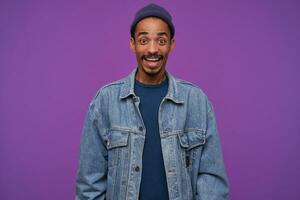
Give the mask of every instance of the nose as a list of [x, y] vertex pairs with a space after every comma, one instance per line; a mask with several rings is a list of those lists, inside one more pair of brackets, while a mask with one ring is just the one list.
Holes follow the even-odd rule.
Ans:
[[151, 41], [149, 44], [148, 48], [148, 52], [152, 54], [159, 52], [158, 51], [158, 46], [155, 41]]

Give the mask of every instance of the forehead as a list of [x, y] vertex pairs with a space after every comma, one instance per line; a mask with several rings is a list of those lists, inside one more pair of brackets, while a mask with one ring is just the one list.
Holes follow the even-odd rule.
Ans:
[[135, 33], [137, 34], [140, 32], [146, 32], [150, 34], [155, 34], [159, 32], [163, 32], [167, 33], [168, 36], [170, 36], [170, 31], [168, 26], [167, 23], [162, 20], [158, 18], [153, 17], [150, 17], [146, 18], [137, 23], [136, 28], [136, 29]]

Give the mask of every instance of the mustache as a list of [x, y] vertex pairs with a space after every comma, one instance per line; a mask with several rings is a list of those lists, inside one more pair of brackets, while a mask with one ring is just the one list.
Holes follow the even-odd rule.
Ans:
[[143, 58], [148, 59], [159, 59], [163, 58], [163, 56], [158, 54], [146, 54], [148, 55], [144, 55]]

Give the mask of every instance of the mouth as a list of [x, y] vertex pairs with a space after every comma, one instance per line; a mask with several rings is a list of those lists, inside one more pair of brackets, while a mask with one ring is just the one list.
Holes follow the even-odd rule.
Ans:
[[162, 60], [162, 56], [158, 55], [154, 55], [156, 56], [145, 56], [144, 55], [143, 60], [147, 67], [154, 68], [159, 67], [160, 65], [160, 61]]

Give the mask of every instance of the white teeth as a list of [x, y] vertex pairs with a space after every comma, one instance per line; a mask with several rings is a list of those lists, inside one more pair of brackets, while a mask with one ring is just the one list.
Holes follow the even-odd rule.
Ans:
[[144, 58], [148, 61], [158, 61], [160, 59], [156, 58]]

